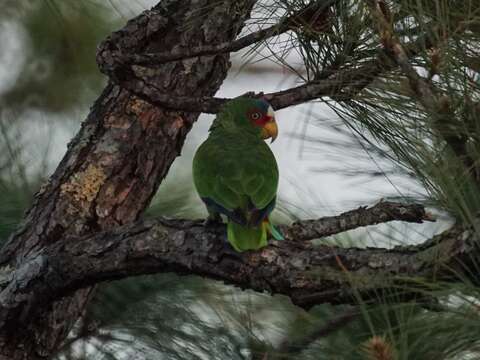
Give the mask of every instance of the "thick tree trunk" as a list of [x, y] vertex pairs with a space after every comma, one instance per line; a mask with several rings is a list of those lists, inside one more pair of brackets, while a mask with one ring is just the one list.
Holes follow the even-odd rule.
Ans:
[[[82, 236], [113, 228], [137, 219], [146, 207], [181, 149], [186, 135], [199, 114], [172, 111], [152, 106], [113, 84], [109, 84], [96, 102], [78, 134], [71, 142], [67, 153], [52, 177], [38, 194], [21, 230], [12, 237], [0, 255], [1, 266], [18, 267], [27, 256], [31, 256], [46, 246], [76, 236]], [[164, 51], [225, 42], [235, 38], [249, 14], [253, 3], [249, 0], [229, 0], [212, 2], [207, 0], [165, 1], [129, 22], [125, 28], [115, 33], [103, 44], [99, 55], [102, 61], [109, 61], [108, 51], [115, 49], [126, 52]], [[48, 306], [39, 306], [43, 301], [31, 302], [0, 320], [4, 325], [0, 330], [0, 359], [47, 359], [63, 341], [75, 322], [82, 314], [92, 294], [92, 288], [86, 288]], [[212, 96], [218, 89], [226, 75], [229, 67], [228, 54], [187, 59], [148, 68], [137, 67], [130, 70], [159, 91], [177, 96]], [[117, 76], [129, 75], [127, 71], [118, 71]]]

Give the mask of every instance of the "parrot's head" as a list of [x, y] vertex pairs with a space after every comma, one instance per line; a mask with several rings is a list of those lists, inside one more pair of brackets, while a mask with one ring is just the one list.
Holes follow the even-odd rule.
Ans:
[[272, 143], [276, 138], [278, 134], [278, 129], [276, 124], [274, 111], [271, 105], [266, 101], [262, 99], [258, 99], [243, 97], [238, 97], [225, 104], [218, 117], [222, 121], [220, 126], [232, 128], [238, 131], [244, 131], [255, 134], [262, 139], [266, 139], [271, 138]]

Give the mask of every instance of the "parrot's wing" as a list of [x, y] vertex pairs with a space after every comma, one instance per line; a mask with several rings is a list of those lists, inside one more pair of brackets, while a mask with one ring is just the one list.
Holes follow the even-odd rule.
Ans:
[[245, 145], [238, 148], [227, 147], [214, 141], [207, 140], [198, 149], [193, 162], [193, 172], [195, 184], [200, 196], [207, 206], [241, 224], [257, 224], [274, 209], [278, 180], [278, 170], [275, 158], [269, 147], [262, 141], [251, 146]]

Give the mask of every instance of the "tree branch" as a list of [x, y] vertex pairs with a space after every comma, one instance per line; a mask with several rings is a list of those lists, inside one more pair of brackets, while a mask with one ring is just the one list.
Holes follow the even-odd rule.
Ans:
[[[374, 59], [355, 69], [347, 69], [340, 71], [329, 79], [309, 82], [305, 84], [285, 90], [264, 94], [257, 95], [266, 99], [277, 110], [296, 105], [320, 98], [324, 96], [328, 96], [337, 101], [351, 100], [353, 95], [357, 93], [372, 81], [384, 68], [384, 62], [378, 59]], [[187, 96], [174, 96], [163, 93], [161, 89], [154, 87], [138, 77], [126, 80], [114, 79], [121, 87], [128, 90], [140, 98], [154, 105], [165, 107], [176, 110], [190, 111], [196, 113], [200, 112], [209, 113], [217, 113], [223, 104], [231, 99], [227, 98], [205, 97], [198, 98]]]
[[287, 227], [280, 227], [284, 235], [287, 240], [309, 240], [328, 236], [336, 234], [360, 227], [382, 223], [397, 220], [408, 222], [421, 223], [424, 221], [435, 221], [432, 215], [426, 212], [423, 206], [418, 204], [404, 204], [392, 202], [381, 201], [372, 207], [368, 208], [365, 206], [331, 217], [325, 217], [315, 220], [304, 220], [296, 222]]
[[[377, 77], [382, 73], [393, 70], [398, 64], [390, 60], [386, 51], [380, 51], [375, 59], [365, 61], [359, 66], [336, 70], [329, 78], [308, 82], [302, 85], [284, 90], [266, 94], [262, 93], [255, 96], [265, 98], [277, 110], [300, 104], [327, 96], [338, 102], [351, 100]], [[217, 113], [223, 104], [231, 99], [227, 98], [178, 96], [168, 94], [144, 80], [134, 74], [130, 74], [130, 76], [121, 78], [113, 78], [114, 81], [140, 98], [154, 105], [169, 108], [173, 110], [180, 110], [193, 112]], [[420, 49], [432, 46], [428, 37], [420, 37], [415, 43], [407, 47], [405, 51], [410, 56], [415, 56]]]
[[[345, 248], [323, 245], [314, 247], [310, 242], [294, 241], [275, 242], [262, 250], [254, 252], [236, 253], [226, 244], [224, 226], [205, 228], [200, 221], [156, 219], [124, 226], [112, 231], [52, 244], [28, 258], [8, 276], [7, 284], [0, 293], [0, 325], [11, 316], [18, 316], [15, 310], [21, 308], [29, 319], [25, 304], [32, 306], [57, 300], [77, 289], [90, 286], [99, 282], [113, 280], [135, 275], [169, 272], [187, 275], [198, 275], [220, 280], [244, 288], [283, 294], [290, 297], [293, 303], [306, 309], [320, 303], [344, 304], [357, 303], [360, 297], [365, 301], [385, 301], [390, 295], [396, 299], [411, 298], [421, 287], [419, 279], [430, 279], [455, 281], [463, 275], [476, 277], [477, 271], [467, 272], [479, 250], [475, 231], [457, 225], [436, 236], [426, 243], [418, 246], [397, 247], [392, 249], [372, 248]], [[406, 217], [406, 221], [419, 221], [425, 216], [421, 214], [416, 219]], [[346, 212], [345, 218], [351, 220], [352, 212]], [[353, 210], [365, 214], [366, 209]]]

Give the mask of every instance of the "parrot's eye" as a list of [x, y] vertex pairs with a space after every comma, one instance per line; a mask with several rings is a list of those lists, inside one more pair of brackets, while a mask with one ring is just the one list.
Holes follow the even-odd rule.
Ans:
[[250, 120], [253, 125], [262, 127], [263, 126], [264, 126], [267, 120], [267, 117], [259, 110], [255, 108], [248, 111], [247, 115], [249, 120]]
[[259, 120], [261, 118], [261, 114], [258, 112], [253, 112], [250, 114], [250, 118], [255, 121]]

